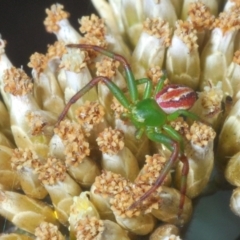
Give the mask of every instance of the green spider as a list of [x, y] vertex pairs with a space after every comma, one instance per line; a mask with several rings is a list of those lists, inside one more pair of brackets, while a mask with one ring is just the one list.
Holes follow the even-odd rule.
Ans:
[[[178, 118], [179, 116], [188, 117], [194, 120], [199, 120], [199, 118], [194, 114], [188, 111], [196, 100], [197, 96], [195, 92], [190, 88], [182, 85], [172, 84], [164, 87], [165, 76], [160, 79], [154, 91], [151, 80], [144, 78], [135, 80], [133, 73], [129, 64], [123, 56], [106, 50], [98, 46], [83, 44], [70, 44], [66, 47], [79, 48], [86, 50], [93, 50], [109, 57], [122, 63], [125, 73], [127, 85], [129, 91], [130, 99], [128, 99], [115, 83], [106, 77], [100, 76], [94, 78], [84, 87], [72, 97], [65, 107], [58, 120], [58, 124], [63, 120], [72, 104], [73, 104], [86, 93], [100, 82], [104, 82], [118, 101], [128, 110], [128, 114], [124, 114], [124, 118], [130, 119], [137, 129], [136, 137], [140, 139], [144, 132], [150, 140], [163, 144], [172, 151], [168, 162], [160, 173], [154, 185], [133, 204], [128, 208], [132, 209], [142, 203], [141, 202], [147, 198], [161, 186], [167, 175], [178, 159], [183, 163], [182, 177], [180, 190], [181, 194], [181, 199], [179, 205], [179, 215], [180, 215], [184, 205], [184, 201], [186, 190], [186, 180], [189, 169], [188, 161], [184, 154], [184, 145], [182, 136], [168, 124], [170, 122]], [[137, 86], [145, 83], [145, 87], [142, 98], [140, 100]]]

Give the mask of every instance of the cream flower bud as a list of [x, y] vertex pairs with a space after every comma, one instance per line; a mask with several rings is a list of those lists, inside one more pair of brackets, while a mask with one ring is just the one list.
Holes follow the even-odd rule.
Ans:
[[171, 33], [169, 23], [164, 21], [160, 18], [147, 18], [143, 24], [143, 30], [135, 48], [132, 55], [132, 67], [136, 78], [140, 78], [144, 76], [149, 68], [153, 66], [157, 66], [162, 67], [166, 48], [170, 45], [170, 37]]
[[64, 240], [66, 239], [61, 233], [58, 228], [58, 227], [53, 224], [46, 222], [42, 222], [35, 230], [35, 236], [36, 236], [35, 240], [53, 240], [51, 239], [58, 240]]
[[[199, 122], [196, 122], [190, 127], [189, 134], [187, 134], [188, 141], [185, 145], [184, 152], [186, 156], [189, 163], [189, 171], [187, 177], [187, 185], [186, 194], [189, 198], [193, 198], [198, 196], [203, 190], [206, 186], [209, 181], [212, 172], [214, 161], [213, 142], [216, 134], [212, 128], [206, 125]], [[180, 190], [181, 175], [182, 173], [182, 163], [179, 164], [176, 170], [176, 184]]]
[[102, 150], [102, 168], [105, 170], [111, 171], [115, 173], [121, 174], [124, 177], [132, 181], [135, 179], [139, 171], [139, 168], [137, 160], [132, 153], [128, 148], [124, 146], [123, 136], [122, 132], [118, 130], [114, 130], [110, 128], [106, 128], [99, 136], [97, 139], [97, 142], [101, 152]]
[[40, 109], [35, 100], [32, 94], [33, 85], [31, 80], [22, 69], [17, 69], [13, 67], [5, 71], [4, 78], [5, 85], [4, 90], [10, 94], [10, 98], [11, 102], [10, 109], [11, 129], [14, 137], [15, 142], [18, 147], [27, 148], [34, 150], [41, 156], [46, 156], [48, 152], [48, 144], [50, 140], [52, 132], [52, 126], [57, 121], [56, 117], [53, 113], [44, 111]]
[[14, 149], [13, 154], [12, 152], [11, 162], [12, 168], [18, 173], [18, 177], [20, 181], [21, 187], [25, 194], [29, 196], [38, 199], [42, 199], [46, 197], [47, 193], [47, 192], [42, 184], [38, 178], [38, 176], [35, 171], [35, 169], [38, 169], [41, 165], [41, 161], [35, 152], [34, 152], [29, 149], [24, 149], [18, 148], [20, 149]]
[[[90, 73], [86, 65], [86, 56], [85, 52], [77, 50], [70, 50], [69, 53], [63, 55], [62, 60], [59, 68], [63, 68], [65, 73], [65, 78], [61, 80], [60, 84], [62, 89], [64, 93], [64, 97], [66, 104], [70, 99], [73, 95], [74, 95], [88, 83], [92, 78]], [[93, 88], [89, 91], [72, 106], [68, 112], [68, 115], [72, 118], [70, 119], [74, 119], [74, 112], [77, 107], [82, 105], [86, 100], [90, 101], [94, 101], [97, 100], [97, 95], [96, 90], [97, 89]]]
[[179, 224], [181, 225], [186, 223], [190, 220], [192, 213], [192, 204], [191, 200], [187, 197], [185, 195], [184, 205], [181, 214], [181, 216], [179, 216], [179, 205], [181, 197], [181, 193], [177, 190], [173, 188], [162, 186], [162, 190], [158, 193], [158, 195], [160, 199], [158, 204], [158, 208], [154, 209], [152, 209], [151, 213], [158, 219], [164, 222], [170, 223], [173, 224]]
[[16, 190], [20, 188], [20, 184], [19, 180], [18, 175], [15, 171], [12, 170], [11, 161], [10, 161], [12, 154], [13, 150], [5, 146], [0, 145], [0, 167], [1, 165], [0, 174], [0, 189], [3, 190]]
[[91, 188], [90, 200], [96, 207], [101, 217], [101, 219], [109, 219], [115, 221], [115, 218], [112, 211], [110, 207], [110, 198], [112, 197], [119, 192], [123, 191], [123, 190], [128, 188], [129, 181], [124, 178], [119, 174], [116, 174], [109, 171], [103, 171], [103, 173], [97, 177], [96, 178], [94, 183]]
[[118, 224], [109, 220], [101, 220], [95, 217], [88, 217], [86, 218], [81, 220], [77, 222], [76, 227], [76, 239], [79, 240], [89, 240], [94, 239], [103, 240], [107, 239], [112, 240], [116, 240], [120, 239], [125, 240], [129, 240], [131, 239], [127, 236], [127, 232], [122, 229]]
[[34, 233], [35, 229], [39, 226], [41, 222], [46, 221], [54, 224], [58, 226], [58, 223], [55, 216], [54, 212], [50, 206], [43, 202], [37, 201], [24, 195], [18, 193], [7, 191], [0, 191], [0, 214], [11, 222], [18, 227], [30, 233]]
[[226, 76], [227, 77], [223, 78], [222, 88], [225, 95], [230, 96], [233, 98], [233, 102], [235, 103], [240, 97], [240, 85], [238, 75], [239, 77], [240, 71], [240, 50], [239, 50], [234, 53], [233, 62], [229, 65], [227, 71]]
[[225, 172], [224, 173], [226, 180], [230, 183], [235, 186], [240, 187], [240, 152], [237, 153], [231, 157], [226, 166]]
[[63, 5], [59, 4], [53, 4], [50, 9], [46, 9], [47, 16], [44, 22], [47, 31], [51, 33], [53, 32], [56, 36], [59, 41], [64, 41], [66, 44], [71, 43], [78, 43], [80, 38], [81, 38], [80, 34], [72, 27], [67, 18], [69, 17], [69, 13], [65, 12], [63, 9]]
[[240, 100], [238, 100], [234, 105], [231, 110], [223, 125], [219, 136], [218, 145], [216, 152], [216, 162], [221, 171], [225, 170], [226, 165], [230, 159], [228, 158], [230, 157], [237, 153], [240, 149], [239, 150], [240, 133], [239, 129], [240, 119], [239, 120], [240, 111], [239, 113], [240, 107]]
[[43, 165], [37, 169], [39, 178], [44, 186], [48, 192], [50, 196], [56, 212], [58, 218], [61, 223], [67, 225], [68, 219], [70, 212], [70, 207], [73, 201], [73, 196], [76, 196], [80, 194], [81, 190], [80, 186], [66, 173], [66, 168], [61, 162], [54, 158], [48, 158], [47, 162]]
[[39, 105], [43, 110], [50, 111], [59, 115], [62, 111], [64, 107], [63, 93], [62, 92], [55, 76], [48, 66], [48, 57], [42, 54], [38, 53], [34, 53], [30, 58], [30, 62], [28, 64], [29, 67], [33, 68], [32, 73], [32, 75], [34, 79], [34, 96]]
[[168, 224], [163, 224], [156, 228], [152, 234], [150, 235], [149, 240], [181, 240], [179, 236], [180, 232], [178, 228], [174, 225]]
[[[90, 153], [90, 147], [79, 125], [74, 122], [70, 122], [69, 120], [65, 120], [60, 122], [60, 124], [53, 131], [61, 138], [62, 144], [60, 151], [53, 151], [54, 155], [59, 155], [66, 165], [68, 169], [69, 174], [82, 186], [86, 187], [90, 187], [94, 181], [96, 176], [100, 174], [100, 170], [98, 164], [89, 157]], [[54, 141], [51, 143], [54, 144]], [[85, 173], [88, 172], [88, 174]]]
[[177, 20], [177, 16], [172, 1], [166, 0], [145, 0], [144, 2], [143, 0], [143, 5], [144, 17], [147, 18], [155, 18], [159, 17], [165, 21], [169, 23], [170, 27], [173, 28]]
[[219, 86], [215, 87], [211, 86], [213, 87], [206, 87], [205, 86], [204, 91], [198, 93], [198, 98], [194, 104], [190, 111], [196, 114], [199, 118], [204, 120], [204, 121], [210, 125], [217, 131], [219, 127], [222, 122], [222, 104], [224, 95], [222, 90], [218, 87]]
[[201, 57], [201, 62], [202, 70], [200, 86], [202, 90], [207, 85], [210, 80], [214, 86], [215, 86], [222, 81], [226, 74], [227, 68], [231, 62], [233, 57], [234, 51], [234, 44], [237, 33], [240, 26], [240, 21], [238, 20], [239, 12], [239, 8], [235, 8], [230, 12], [222, 12], [216, 19], [214, 25], [216, 27], [212, 30], [210, 38], [206, 44], [203, 50]]
[[237, 214], [235, 215], [240, 216], [240, 189], [239, 187], [235, 189], [234, 188], [230, 201], [230, 207], [234, 214]]
[[[198, 50], [196, 31], [190, 22], [177, 21], [176, 26], [172, 40], [172, 42], [167, 52], [166, 66], [169, 78], [173, 83], [182, 84], [186, 85], [194, 89], [196, 89], [199, 83], [200, 71], [200, 60]], [[181, 52], [181, 54], [178, 53]]]
[[83, 220], [86, 218], [91, 217], [95, 217], [99, 219], [99, 214], [97, 210], [90, 200], [90, 193], [88, 192], [83, 192], [79, 195], [81, 196], [75, 196], [73, 199], [73, 203], [70, 208], [70, 215], [69, 219], [70, 229], [70, 233], [73, 237], [76, 233], [76, 225], [78, 221]]

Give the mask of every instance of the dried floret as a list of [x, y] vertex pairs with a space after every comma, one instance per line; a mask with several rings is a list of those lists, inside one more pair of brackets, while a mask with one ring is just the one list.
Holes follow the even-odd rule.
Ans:
[[63, 240], [65, 239], [59, 230], [57, 226], [47, 222], [42, 222], [39, 227], [36, 228], [34, 235], [36, 236], [35, 240]]

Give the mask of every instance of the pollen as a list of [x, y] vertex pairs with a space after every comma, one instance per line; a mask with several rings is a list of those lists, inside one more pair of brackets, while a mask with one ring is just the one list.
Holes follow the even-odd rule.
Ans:
[[189, 50], [190, 51], [191, 51], [198, 48], [197, 41], [197, 33], [192, 23], [185, 21], [180, 20], [176, 22], [176, 29], [174, 33], [185, 43]]
[[192, 2], [194, 3], [190, 3], [188, 12], [190, 20], [196, 30], [200, 32], [206, 29], [211, 29], [213, 28], [213, 24], [215, 20], [215, 16], [211, 14], [210, 10], [209, 9], [204, 3], [200, 2]]
[[65, 54], [63, 55], [61, 63], [60, 62], [59, 68], [63, 68], [66, 70], [77, 73], [80, 73], [86, 66], [87, 55], [86, 52], [82, 51], [78, 51], [76, 52]]
[[66, 176], [66, 166], [59, 160], [55, 158], [49, 157], [51, 158], [48, 158], [46, 163], [37, 169], [38, 177], [40, 181], [44, 184], [49, 185], [54, 185], [58, 183], [56, 182], [61, 182], [65, 180]]
[[[147, 77], [152, 80], [154, 86], [156, 86], [160, 79], [163, 75], [163, 72], [159, 66], [154, 66], [150, 68], [149, 68], [147, 72], [146, 73]], [[167, 78], [164, 83], [164, 85], [165, 85], [169, 84], [169, 80]]]
[[48, 60], [47, 56], [43, 55], [45, 54], [37, 53], [37, 52], [33, 54], [30, 57], [30, 61], [27, 66], [34, 69], [39, 74], [43, 72], [47, 66], [47, 62]]
[[31, 135], [35, 136], [36, 135], [42, 134], [43, 133], [43, 129], [47, 124], [47, 122], [42, 118], [41, 114], [33, 113], [34, 112], [29, 112], [26, 114], [26, 118], [30, 127], [31, 133]]
[[39, 240], [41, 240], [46, 239], [46, 240], [50, 239], [59, 240], [63, 240], [64, 238], [60, 232], [58, 231], [58, 227], [50, 223], [46, 222], [42, 222], [35, 230], [35, 234], [36, 238], [34, 239]]
[[116, 129], [112, 129], [110, 126], [109, 128], [105, 128], [105, 130], [99, 134], [98, 138], [96, 140], [100, 150], [101, 151], [110, 155], [114, 155], [118, 153], [119, 151], [123, 149], [124, 145], [124, 135], [121, 131]]
[[179, 118], [174, 121], [173, 121], [170, 123], [173, 128], [182, 135], [185, 136], [189, 134], [189, 126], [186, 121], [183, 121], [185, 120], [181, 117]]
[[77, 120], [84, 130], [84, 131], [89, 132], [93, 127], [95, 125], [99, 124], [99, 123], [104, 121], [104, 116], [105, 114], [103, 106], [97, 102], [94, 102], [86, 101], [85, 104], [76, 109], [75, 114], [76, 114], [76, 118]]
[[111, 79], [112, 77], [116, 75], [116, 71], [118, 68], [120, 64], [119, 62], [109, 58], [105, 57], [101, 60], [101, 62], [96, 62], [96, 75], [99, 76], [103, 76]]
[[152, 156], [146, 155], [146, 162], [136, 180], [135, 181], [136, 184], [144, 184], [153, 185], [156, 181], [159, 175], [159, 172], [162, 170], [166, 163], [167, 159], [159, 154], [155, 154]]
[[23, 69], [18, 69], [14, 67], [9, 68], [11, 69], [6, 69], [4, 72], [3, 77], [3, 81], [5, 84], [4, 88], [5, 92], [11, 93], [12, 95], [17, 96], [22, 96], [32, 92], [33, 86], [33, 84], [31, 80], [24, 71]]
[[81, 26], [79, 30], [80, 30], [81, 33], [86, 34], [92, 35], [96, 37], [102, 38], [104, 37], [106, 33], [106, 29], [105, 25], [104, 20], [100, 18], [94, 14], [91, 14], [91, 16], [85, 16], [80, 19], [79, 22]]
[[66, 157], [65, 162], [67, 166], [71, 165], [76, 166], [83, 161], [84, 158], [90, 155], [90, 149], [89, 144], [82, 133], [74, 140], [75, 141], [69, 142], [65, 145], [64, 153]]
[[59, 4], [54, 4], [49, 8], [51, 9], [46, 9], [46, 12], [47, 16], [44, 21], [44, 25], [45, 25], [47, 31], [51, 33], [54, 32], [58, 32], [60, 28], [58, 24], [58, 22], [69, 17], [69, 13], [63, 11], [63, 5]]
[[112, 101], [112, 102], [111, 106], [110, 106], [113, 111], [115, 118], [118, 119], [122, 117], [120, 116], [124, 113], [127, 113], [128, 111], [124, 106], [120, 104], [118, 100], [114, 97]]
[[82, 134], [82, 131], [80, 127], [77, 123], [72, 122], [69, 120], [62, 120], [59, 125], [54, 129], [54, 133], [58, 135], [63, 141], [64, 142], [71, 142], [75, 140], [78, 136]]
[[143, 26], [143, 31], [144, 31], [150, 35], [154, 36], [163, 40], [164, 42], [164, 44], [167, 48], [170, 44], [170, 40], [171, 32], [168, 21], [166, 22], [160, 18], [154, 18], [152, 19], [148, 18], [144, 21]]
[[60, 41], [56, 41], [53, 45], [48, 45], [48, 48], [46, 56], [49, 58], [47, 59], [53, 59], [51, 58], [57, 57], [61, 58], [63, 55], [63, 54], [67, 53], [67, 52], [64, 42]]
[[112, 197], [118, 193], [123, 191], [129, 187], [130, 182], [119, 174], [114, 173], [110, 171], [103, 171], [101, 175], [97, 176], [94, 183], [95, 189], [94, 193], [100, 194], [101, 195], [106, 198], [111, 197]]
[[76, 227], [75, 228], [77, 240], [84, 240], [101, 239], [101, 236], [104, 230], [104, 225], [103, 221], [95, 217], [87, 217], [85, 218], [80, 220], [76, 223]]
[[231, 8], [231, 11], [229, 11], [221, 12], [218, 17], [219, 18], [216, 18], [214, 23], [214, 27], [219, 28], [222, 30], [223, 34], [224, 34], [229, 31], [235, 31], [239, 30], [240, 26], [240, 21], [239, 14], [240, 16], [240, 11], [239, 7], [236, 6]]
[[221, 111], [222, 111], [222, 102], [223, 94], [221, 90], [217, 88], [211, 88], [206, 90], [205, 90], [199, 94], [199, 99], [204, 110], [205, 114], [205, 116], [209, 116], [213, 117]]
[[[98, 17], [94, 14], [90, 15], [92, 16], [86, 16], [81, 18], [79, 22], [81, 26], [80, 28], [80, 32], [84, 34], [84, 37], [80, 39], [80, 43], [85, 44], [87, 44], [99, 46], [106, 48], [107, 47], [107, 43], [105, 39], [106, 31], [104, 20]], [[97, 53], [93, 51], [89, 50], [88, 53], [90, 58], [95, 58], [97, 55]]]
[[215, 131], [211, 128], [211, 127], [199, 122], [194, 122], [190, 128], [190, 132], [189, 139], [192, 143], [199, 146], [203, 148], [207, 146], [210, 141], [213, 141], [216, 135]]
[[11, 158], [11, 165], [13, 169], [18, 171], [23, 169], [24, 168], [30, 168], [35, 169], [39, 168], [41, 164], [39, 159], [36, 153], [33, 151], [29, 149], [16, 148], [15, 150], [14, 148]]

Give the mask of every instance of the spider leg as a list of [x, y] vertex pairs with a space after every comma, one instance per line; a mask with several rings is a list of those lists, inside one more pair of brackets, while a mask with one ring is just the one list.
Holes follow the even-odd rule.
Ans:
[[180, 187], [181, 199], [180, 197], [179, 208], [178, 217], [180, 220], [184, 205], [187, 186], [187, 177], [189, 170], [189, 164], [187, 159], [184, 153], [184, 144], [181, 135], [177, 132], [171, 127], [167, 125], [163, 126], [164, 133], [156, 132], [151, 131], [147, 130], [147, 136], [153, 141], [157, 142], [162, 143], [168, 148], [172, 151], [169, 160], [161, 171], [159, 176], [153, 186], [143, 195], [134, 203], [130, 207], [130, 209], [135, 207], [139, 205], [143, 201], [146, 199], [160, 187], [163, 183], [167, 175], [171, 169], [178, 160], [179, 159], [183, 164], [181, 182]]
[[75, 48], [79, 48], [89, 50], [93, 50], [109, 57], [122, 63], [123, 66], [125, 71], [126, 76], [126, 80], [127, 84], [130, 94], [131, 99], [133, 103], [137, 101], [138, 99], [138, 94], [137, 87], [133, 73], [131, 69], [130, 65], [124, 57], [120, 55], [107, 50], [101, 47], [97, 46], [90, 45], [86, 44], [68, 44], [67, 47]]
[[58, 120], [57, 125], [63, 120], [72, 104], [73, 104], [80, 98], [101, 81], [102, 81], [105, 83], [112, 93], [117, 99], [125, 108], [129, 109], [130, 104], [128, 100], [118, 86], [109, 79], [105, 77], [100, 76], [95, 78], [94, 78], [87, 84], [78, 92], [72, 97], [66, 105], [59, 117]]

